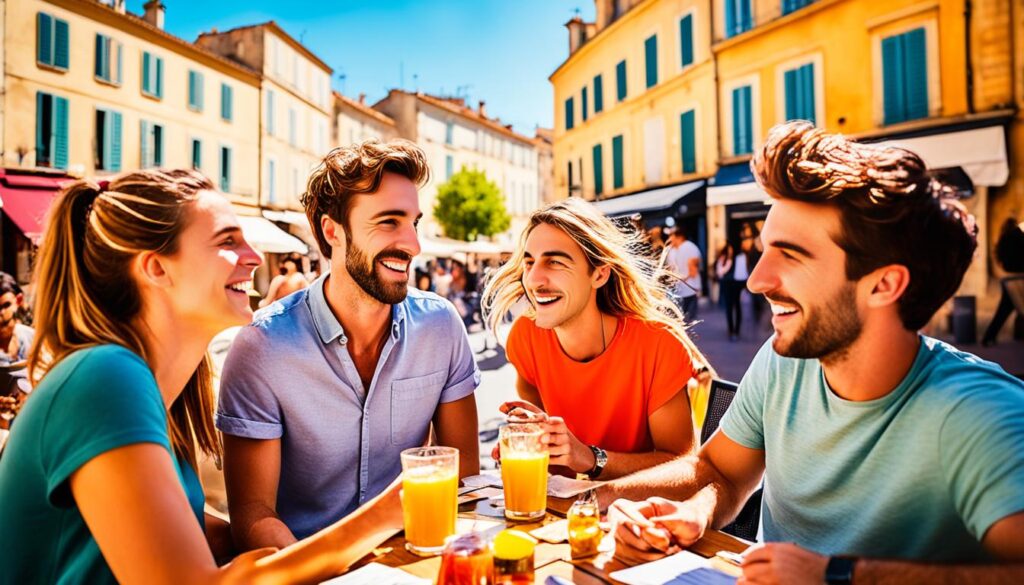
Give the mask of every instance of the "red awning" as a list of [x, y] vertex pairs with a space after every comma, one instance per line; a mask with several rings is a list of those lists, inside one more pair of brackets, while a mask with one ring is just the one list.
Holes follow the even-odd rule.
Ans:
[[2, 210], [34, 244], [39, 244], [46, 214], [54, 198], [61, 187], [73, 179], [65, 177], [11, 174], [0, 170], [0, 195]]

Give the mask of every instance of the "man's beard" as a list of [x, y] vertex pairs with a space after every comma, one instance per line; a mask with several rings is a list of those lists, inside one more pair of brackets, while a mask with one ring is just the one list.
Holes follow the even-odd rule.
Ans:
[[782, 345], [778, 333], [773, 343], [773, 348], [780, 356], [804, 359], [819, 359], [825, 361], [839, 357], [860, 337], [863, 325], [856, 310], [856, 299], [855, 286], [847, 283], [833, 297], [821, 305], [809, 310], [801, 308], [804, 318], [802, 327], [794, 334], [791, 342], [787, 345]]
[[372, 261], [367, 260], [367, 254], [350, 241], [346, 253], [346, 269], [354, 281], [370, 296], [379, 302], [389, 305], [394, 305], [403, 302], [408, 294], [407, 282], [388, 282], [382, 279], [377, 272], [376, 267], [381, 260], [390, 258], [407, 263], [411, 262], [412, 257], [407, 253], [397, 250], [385, 250], [377, 254]]

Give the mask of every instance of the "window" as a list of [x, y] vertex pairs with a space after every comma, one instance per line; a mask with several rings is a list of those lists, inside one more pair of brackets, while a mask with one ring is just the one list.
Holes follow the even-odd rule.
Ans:
[[621, 189], [624, 185], [623, 135], [618, 135], [612, 138], [613, 172], [613, 189]]
[[162, 99], [163, 84], [163, 59], [148, 52], [143, 52], [142, 90], [144, 94], [158, 99]]
[[273, 204], [276, 202], [276, 162], [273, 160], [268, 160], [268, 165], [267, 169], [268, 173], [268, 203]]
[[230, 192], [231, 184], [231, 148], [224, 146], [220, 147], [219, 182], [220, 191], [226, 193]]
[[923, 118], [929, 115], [927, 54], [925, 29], [922, 27], [897, 35], [882, 39], [884, 124], [890, 124]]
[[733, 155], [752, 154], [752, 130], [753, 124], [752, 119], [751, 86], [747, 85], [732, 90], [733, 150]]
[[66, 71], [69, 65], [69, 27], [67, 21], [53, 17], [48, 14], [40, 12], [37, 16], [37, 63], [58, 69]]
[[574, 182], [573, 165], [572, 161], [568, 161], [567, 164], [568, 195], [570, 197], [574, 196], [574, 191], [575, 187]]
[[626, 61], [622, 59], [616, 66], [617, 99], [620, 102], [627, 98], [627, 79], [626, 75], [627, 71], [626, 66]]
[[120, 85], [122, 81], [122, 45], [111, 38], [101, 34], [96, 34], [95, 41], [95, 61], [94, 74], [97, 79], [111, 84]]
[[594, 110], [595, 114], [599, 113], [603, 111], [603, 84], [602, 75], [595, 75], [593, 82], [594, 102]]
[[275, 123], [274, 125], [275, 116], [274, 111], [275, 95], [272, 90], [268, 90], [267, 94], [266, 115], [266, 122], [265, 122], [268, 134], [272, 136], [275, 134]]
[[452, 145], [453, 141], [454, 123], [449, 120], [446, 124], [445, 144]]
[[646, 84], [647, 89], [654, 86], [658, 83], [657, 43], [657, 35], [653, 35], [645, 40]]
[[694, 62], [693, 14], [688, 14], [679, 20], [680, 43], [681, 67], [686, 67]]
[[690, 110], [680, 115], [680, 139], [682, 166], [682, 171], [684, 174], [693, 173], [697, 171], [696, 158], [695, 123], [695, 110]]
[[42, 167], [49, 167], [66, 169], [68, 164], [68, 99], [37, 91], [36, 140], [36, 165]]
[[594, 173], [594, 182], [595, 198], [603, 194], [603, 148], [601, 144], [597, 144], [592, 149]]
[[159, 167], [163, 165], [164, 139], [164, 126], [143, 120], [140, 123], [141, 127], [140, 132], [140, 159], [142, 168]]
[[188, 99], [189, 108], [195, 111], [199, 112], [203, 110], [204, 94], [203, 90], [204, 82], [204, 77], [202, 73], [193, 70], [189, 70], [188, 75]]
[[569, 98], [565, 100], [565, 126], [566, 130], [571, 130], [574, 126], [574, 109], [573, 98]]
[[297, 129], [296, 112], [293, 108], [289, 108], [288, 112], [289, 126], [289, 144], [294, 147], [297, 142]]
[[198, 170], [202, 168], [202, 142], [198, 139], [191, 139], [191, 164], [193, 169]]
[[226, 84], [222, 83], [221, 88], [221, 118], [225, 121], [229, 122], [232, 121], [233, 111], [233, 88]]
[[809, 63], [797, 68], [785, 71], [784, 76], [785, 100], [785, 115], [787, 120], [807, 120], [816, 124], [814, 81], [814, 65]]
[[813, 3], [813, 0], [782, 0], [782, 14], [785, 15], [800, 9]]
[[587, 87], [583, 87], [581, 91], [581, 113], [582, 121], [587, 121], [588, 117], [588, 111], [589, 107], [588, 100], [588, 91]]
[[452, 155], [446, 155], [445, 161], [446, 175], [446, 180], [451, 178], [453, 174], [454, 170], [454, 163]]
[[749, 30], [753, 27], [753, 23], [751, 5], [751, 0], [724, 0], [725, 8], [725, 38], [729, 38]]
[[117, 112], [97, 108], [96, 113], [96, 133], [95, 140], [96, 148], [95, 169], [100, 170], [119, 172], [122, 167], [122, 115]]

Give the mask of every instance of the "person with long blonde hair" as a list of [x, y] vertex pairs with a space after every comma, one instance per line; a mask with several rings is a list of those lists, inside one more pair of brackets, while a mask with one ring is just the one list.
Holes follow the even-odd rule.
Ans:
[[656, 261], [642, 253], [644, 233], [621, 230], [592, 205], [576, 198], [550, 204], [533, 213], [512, 258], [492, 275], [483, 294], [483, 310], [490, 329], [496, 330], [505, 315], [523, 298], [527, 301], [526, 311], [514, 322], [506, 344], [508, 358], [518, 371], [517, 390], [521, 400], [508, 402], [500, 407], [507, 414], [542, 419], [547, 432], [552, 467], [567, 473], [586, 473], [591, 477], [614, 478], [670, 460], [695, 448], [687, 386], [695, 376], [710, 366], [689, 337], [679, 311], [659, 281], [663, 274]]
[[67, 187], [52, 206], [37, 260], [35, 312], [36, 340], [29, 357], [29, 375], [36, 387], [20, 412], [0, 462], [0, 542], [5, 543], [0, 583], [275, 583], [316, 582], [338, 573], [402, 526], [397, 484], [356, 513], [287, 550], [260, 549], [239, 557], [222, 570], [214, 560], [232, 555], [227, 524], [204, 515], [204, 494], [195, 470], [200, 453], [217, 457], [220, 444], [213, 424], [213, 379], [207, 347], [216, 333], [252, 320], [245, 287], [262, 260], [246, 241], [229, 203], [203, 175], [187, 170], [148, 170], [123, 174], [109, 181], [78, 180]]

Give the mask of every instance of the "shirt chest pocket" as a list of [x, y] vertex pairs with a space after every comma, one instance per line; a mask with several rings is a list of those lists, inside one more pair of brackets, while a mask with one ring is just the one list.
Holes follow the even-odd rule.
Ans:
[[391, 391], [391, 444], [406, 447], [417, 447], [425, 442], [432, 417], [436, 409], [447, 376], [445, 370], [425, 375], [392, 381]]

